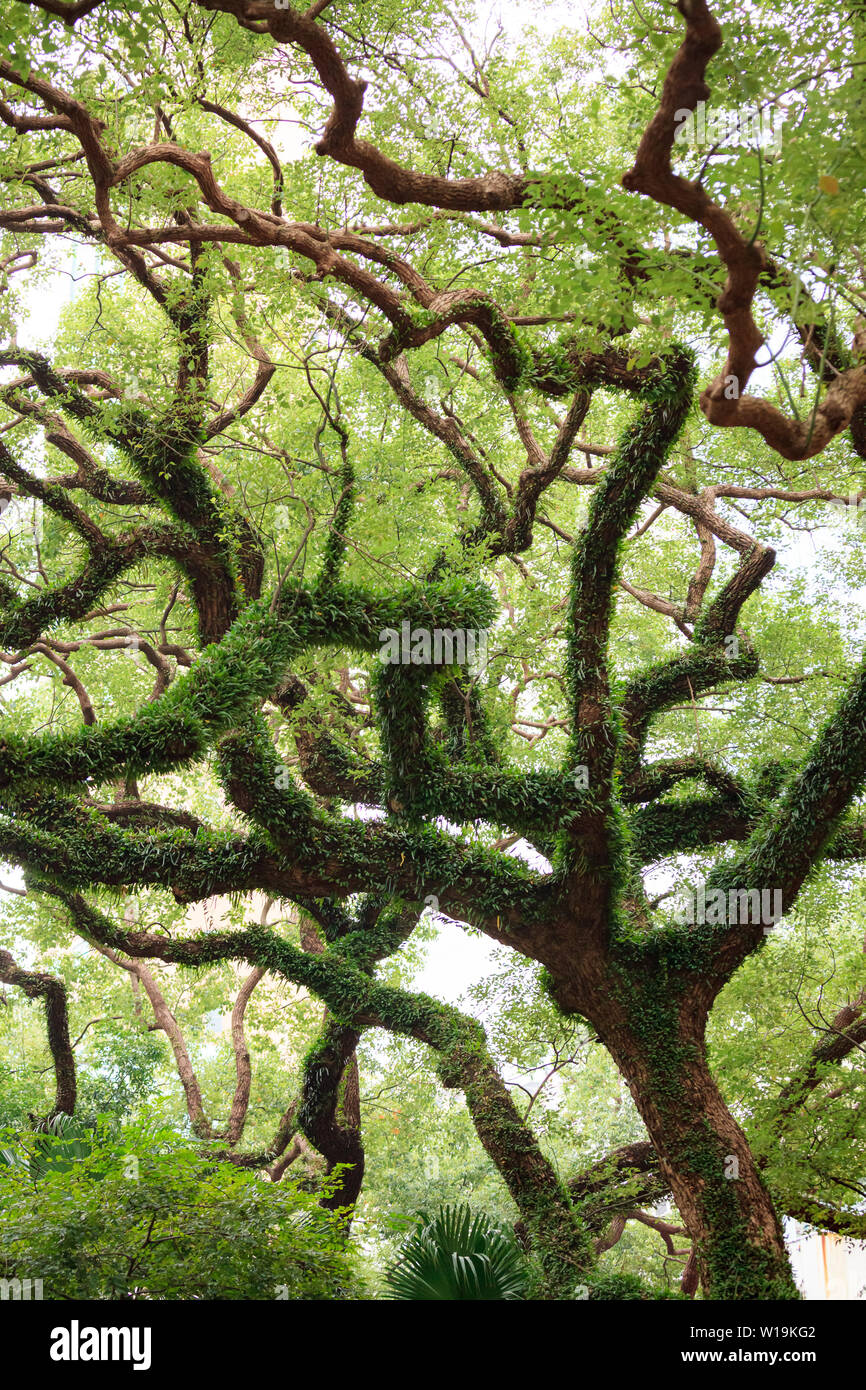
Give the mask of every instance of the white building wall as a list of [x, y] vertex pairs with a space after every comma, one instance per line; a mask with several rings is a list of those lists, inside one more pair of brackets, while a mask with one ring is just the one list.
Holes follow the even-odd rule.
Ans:
[[831, 1233], [818, 1231], [795, 1221], [785, 1220], [786, 1239], [796, 1280], [806, 1300], [866, 1300], [866, 1242], [841, 1238]]

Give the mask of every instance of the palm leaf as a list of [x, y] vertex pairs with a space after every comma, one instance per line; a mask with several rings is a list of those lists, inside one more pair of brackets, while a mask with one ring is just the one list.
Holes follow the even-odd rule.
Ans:
[[527, 1261], [511, 1236], [482, 1213], [474, 1214], [468, 1205], [444, 1205], [432, 1219], [422, 1214], [420, 1227], [406, 1240], [398, 1260], [386, 1271], [385, 1280], [391, 1299], [436, 1301], [469, 1300], [519, 1300], [525, 1298], [528, 1281]]

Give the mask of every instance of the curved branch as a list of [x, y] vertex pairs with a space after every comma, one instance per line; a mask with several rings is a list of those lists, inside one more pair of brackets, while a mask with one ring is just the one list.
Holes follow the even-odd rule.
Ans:
[[713, 238], [728, 276], [717, 306], [727, 329], [729, 342], [725, 367], [701, 396], [701, 407], [712, 425], [754, 429], [770, 447], [787, 459], [802, 460], [820, 454], [866, 404], [866, 334], [859, 334], [854, 346], [861, 363], [835, 376], [808, 421], [791, 420], [765, 399], [743, 394], [757, 365], [756, 355], [764, 340], [751, 311], [758, 284], [771, 268], [766, 253], [754, 237], [746, 239], [730, 214], [711, 199], [702, 185], [672, 173], [671, 160], [678, 120], [711, 95], [705, 80], [705, 69], [722, 44], [722, 31], [705, 0], [678, 0], [678, 7], [686, 22], [686, 35], [665, 77], [659, 108], [644, 133], [632, 169], [621, 180], [627, 190], [643, 193], [662, 205], [672, 207], [705, 229]]
[[55, 1102], [49, 1120], [60, 1113], [74, 1114], [77, 1087], [74, 1054], [70, 1043], [66, 988], [63, 982], [45, 973], [28, 971], [18, 965], [9, 952], [0, 949], [0, 981], [20, 988], [30, 998], [43, 998], [48, 1042], [52, 1056], [56, 1080]]

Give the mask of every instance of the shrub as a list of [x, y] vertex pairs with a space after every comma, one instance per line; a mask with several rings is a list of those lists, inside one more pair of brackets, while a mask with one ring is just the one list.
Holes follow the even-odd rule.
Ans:
[[110, 1127], [103, 1120], [83, 1143], [77, 1135], [74, 1155], [64, 1133], [0, 1139], [7, 1162], [0, 1161], [0, 1277], [42, 1279], [45, 1299], [268, 1300], [339, 1300], [364, 1297], [351, 1249], [346, 1246], [334, 1217], [290, 1179], [276, 1185], [224, 1161], [211, 1159], [180, 1143], [172, 1132]]

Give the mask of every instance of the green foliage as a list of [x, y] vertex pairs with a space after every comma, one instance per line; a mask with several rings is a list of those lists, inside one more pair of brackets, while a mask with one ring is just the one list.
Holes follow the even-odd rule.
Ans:
[[129, 1115], [151, 1094], [156, 1073], [166, 1054], [165, 1043], [159, 1035], [135, 1029], [99, 1031], [87, 1049], [84, 1073], [80, 1077], [77, 1110], [85, 1116], [112, 1114], [119, 1118]]
[[644, 1284], [636, 1275], [609, 1273], [611, 1274], [589, 1275], [586, 1287], [586, 1297], [593, 1301], [658, 1301], [667, 1299], [685, 1297], [662, 1287]]
[[89, 1157], [93, 1150], [93, 1135], [90, 1127], [71, 1115], [60, 1113], [38, 1127], [35, 1136], [27, 1142], [0, 1150], [0, 1162], [12, 1169], [27, 1173], [34, 1183], [56, 1174], [72, 1172], [80, 1161]]
[[79, 1140], [74, 1153], [65, 1132], [54, 1144], [65, 1147], [61, 1162], [31, 1164], [45, 1135], [23, 1141], [31, 1159], [26, 1170], [20, 1165], [0, 1165], [0, 1273], [5, 1278], [42, 1278], [45, 1298], [126, 1299], [334, 1300], [363, 1297], [360, 1281], [335, 1223], [313, 1197], [290, 1179], [276, 1185], [178, 1145], [176, 1135], [144, 1125], [119, 1131], [103, 1126], [93, 1134], [92, 1146]]
[[496, 1226], [483, 1214], [473, 1212], [469, 1205], [451, 1206], [445, 1205], [432, 1215], [420, 1214], [418, 1230], [405, 1241], [399, 1260], [386, 1271], [385, 1281], [392, 1298], [412, 1301], [498, 1300], [515, 1301], [526, 1297], [530, 1279], [526, 1258], [511, 1236]]

